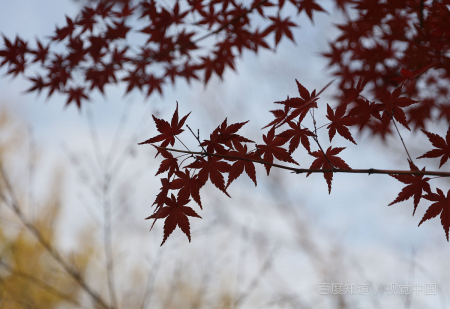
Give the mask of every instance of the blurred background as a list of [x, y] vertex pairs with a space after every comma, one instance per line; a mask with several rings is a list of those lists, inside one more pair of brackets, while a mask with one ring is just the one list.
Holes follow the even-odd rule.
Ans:
[[[164, 95], [154, 94], [148, 98], [136, 90], [125, 96], [125, 85], [106, 87], [104, 97], [97, 91], [80, 111], [74, 105], [64, 108], [66, 98], [56, 95], [46, 100], [46, 94], [24, 93], [30, 86], [29, 81], [4, 75], [0, 81], [0, 157], [1, 167], [0, 198], [0, 308], [450, 308], [450, 270], [447, 263], [450, 249], [437, 218], [416, 227], [428, 206], [426, 200], [420, 203], [416, 216], [412, 217], [413, 203], [409, 201], [389, 206], [404, 185], [385, 175], [336, 174], [330, 196], [323, 175], [313, 174], [309, 178], [273, 168], [269, 178], [262, 166], [257, 166], [258, 187], [245, 175], [228, 188], [231, 199], [209, 183], [201, 189], [203, 210], [191, 205], [203, 219], [191, 218], [192, 242], [177, 228], [162, 247], [163, 222], [157, 222], [150, 233], [151, 222], [143, 219], [153, 213], [152, 203], [161, 186], [159, 178], [154, 176], [160, 163], [152, 146], [136, 144], [157, 134], [151, 115], [170, 120], [178, 100], [180, 116], [192, 111], [186, 123], [205, 139], [227, 117], [230, 124], [250, 120], [242, 129], [242, 135], [261, 142], [261, 128], [272, 120], [273, 102], [297, 95], [296, 79], [310, 91], [322, 88], [333, 78], [326, 69], [327, 61], [317, 53], [327, 51], [327, 43], [338, 35], [334, 24], [344, 19], [331, 2], [323, 1], [322, 7], [333, 14], [314, 14], [314, 26], [304, 13], [296, 17], [295, 43], [283, 38], [276, 53], [262, 49], [258, 54], [246, 53], [236, 63], [237, 72], [226, 70], [222, 81], [215, 75], [206, 86], [195, 81], [188, 85], [184, 80], [163, 88]], [[20, 35], [25, 41], [52, 34], [56, 26], [65, 22], [65, 15], [74, 17], [83, 3], [66, 0], [31, 1], [1, 1], [0, 30], [8, 39]], [[352, 131], [358, 146], [336, 136], [334, 146], [345, 147], [342, 157], [352, 168], [408, 169], [405, 153], [396, 136], [383, 140]], [[422, 155], [429, 144], [422, 135], [400, 128], [413, 158]], [[318, 125], [325, 124], [324, 106], [333, 104], [334, 84], [319, 98]], [[313, 158], [298, 150], [293, 157], [304, 169], [310, 166]], [[196, 141], [190, 132], [182, 132], [181, 139], [191, 149], [196, 149]], [[328, 134], [324, 130], [318, 139], [328, 148]], [[400, 285], [410, 286], [410, 294], [400, 294]], [[448, 180], [438, 180], [433, 184], [448, 188]], [[109, 178], [103, 171], [106, 165], [112, 172]], [[438, 170], [436, 161], [428, 169]]]

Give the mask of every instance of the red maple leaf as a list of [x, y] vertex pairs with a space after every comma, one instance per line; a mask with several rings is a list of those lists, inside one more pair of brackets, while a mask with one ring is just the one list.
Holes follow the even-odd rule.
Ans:
[[312, 14], [313, 11], [319, 11], [327, 13], [320, 5], [315, 2], [315, 0], [290, 0], [291, 3], [295, 5], [298, 9], [298, 14], [305, 10], [306, 13], [310, 19], [313, 24], [314, 24]]
[[126, 92], [127, 95], [134, 87], [138, 87], [141, 91], [145, 80], [145, 76], [142, 72], [137, 69], [134, 71], [127, 71], [129, 75], [123, 78], [122, 77], [122, 81], [128, 81], [128, 86]]
[[[228, 188], [232, 181], [233, 181], [239, 177], [245, 169], [245, 171], [252, 181], [257, 185], [256, 174], [254, 163], [250, 161], [242, 160], [236, 160], [232, 165], [229, 174], [228, 181], [226, 187]], [[227, 153], [227, 155], [235, 157], [253, 159], [259, 160], [255, 152], [248, 153], [247, 149], [247, 145], [243, 145], [238, 142], [234, 144], [236, 151], [231, 151]]]
[[[260, 46], [267, 49], [270, 49], [269, 45], [264, 41], [264, 37], [262, 32], [261, 34], [258, 28], [250, 35], [252, 43], [251, 48], [256, 54], [258, 51], [258, 47]], [[269, 3], [267, 0], [266, 4]]]
[[379, 121], [368, 121], [366, 127], [374, 137], [377, 136], [378, 136], [384, 141], [386, 141], [386, 137], [391, 135], [394, 133], [393, 132], [390, 127], [384, 127], [382, 123]]
[[210, 140], [204, 140], [200, 145], [207, 148], [207, 152], [212, 153], [216, 152], [223, 154], [227, 152], [223, 145], [232, 148], [232, 142], [254, 142], [240, 135], [236, 134], [239, 129], [249, 121], [227, 125], [227, 117], [221, 125], [216, 128], [210, 135]]
[[122, 50], [118, 50], [118, 49], [116, 46], [112, 52], [111, 59], [111, 64], [115, 64], [122, 68], [122, 63], [124, 63], [130, 61], [130, 60], [131, 59], [124, 54], [128, 51], [128, 47], [124, 47]]
[[337, 8], [341, 10], [345, 13], [346, 13], [346, 6], [344, 5], [352, 4], [356, 3], [355, 0], [335, 0], [335, 4]]
[[448, 103], [446, 104], [441, 104], [437, 105], [438, 109], [439, 109], [440, 113], [438, 117], [438, 119], [445, 118], [447, 122], [450, 122], [450, 104]]
[[38, 95], [42, 90], [42, 89], [48, 85], [43, 79], [42, 76], [38, 75], [34, 78], [27, 78], [35, 84], [25, 92], [31, 92], [36, 90], [38, 91]]
[[111, 10], [114, 5], [114, 3], [108, 3], [101, 1], [97, 6], [95, 12], [96, 10], [96, 14], [100, 15], [101, 17], [106, 18], [110, 16], [111, 14]]
[[182, 128], [186, 120], [190, 113], [186, 115], [178, 122], [178, 101], [177, 106], [172, 118], [171, 125], [166, 121], [162, 119], [156, 118], [153, 114], [153, 118], [156, 124], [157, 130], [162, 133], [143, 142], [139, 143], [139, 145], [144, 144], [154, 143], [162, 141], [161, 147], [166, 147], [169, 143], [173, 146], [175, 142], [175, 136], [183, 132], [184, 130], [180, 128]]
[[28, 51], [27, 44], [27, 43], [23, 41], [19, 38], [17, 37], [13, 45], [3, 34], [4, 43], [5, 45], [5, 49], [1, 50], [0, 51], [0, 57], [4, 57], [5, 58], [0, 65], [0, 67], [1, 67], [6, 64], [12, 65], [18, 62], [19, 59], [24, 59], [24, 54]]
[[370, 101], [366, 99], [356, 99], [354, 103], [358, 104], [349, 111], [348, 116], [353, 117], [359, 120], [359, 125], [361, 129], [368, 123], [370, 118], [373, 117], [381, 121], [382, 119], [380, 115], [380, 111], [382, 108], [382, 104], [375, 103]]
[[[297, 85], [299, 93], [301, 97], [288, 98], [287, 100], [283, 101], [278, 101], [274, 103], [285, 104], [285, 113], [289, 112], [289, 109], [286, 109], [286, 107], [293, 108], [293, 109], [290, 115], [286, 117], [282, 122], [277, 121], [282, 119], [281, 118], [276, 121], [277, 125], [276, 124], [277, 128], [287, 122], [292, 120], [298, 116], [300, 116], [300, 119], [303, 119], [304, 117], [311, 108], [317, 108], [317, 103], [318, 97], [324, 90], [330, 86], [333, 81], [329, 82], [326, 86], [321, 89], [319, 93], [316, 94], [316, 90], [313, 90], [311, 94], [309, 92], [305, 87], [296, 80]], [[280, 117], [283, 115], [279, 113]]]
[[93, 31], [93, 27], [96, 23], [95, 17], [96, 13], [94, 9], [88, 7], [84, 7], [81, 12], [78, 20], [76, 24], [82, 26], [83, 26], [83, 28], [80, 34], [84, 33], [87, 29], [91, 32]]
[[66, 103], [66, 106], [70, 104], [72, 102], [70, 101], [75, 101], [78, 108], [81, 110], [81, 100], [84, 99], [89, 100], [88, 96], [84, 93], [84, 88], [82, 87], [72, 87], [74, 88], [70, 88], [66, 91], [69, 96], [69, 97]]
[[415, 106], [408, 109], [408, 114], [409, 124], [414, 124], [414, 128], [413, 131], [417, 131], [418, 128], [425, 128], [426, 119], [427, 120], [431, 118], [431, 111], [436, 107], [435, 104], [435, 100], [433, 99], [427, 98], [422, 100], [421, 100], [419, 104]]
[[162, 186], [160, 189], [161, 190], [157, 195], [153, 204], [151, 205], [155, 205], [156, 203], [156, 209], [158, 209], [163, 206], [165, 200], [168, 194], [169, 189], [171, 188], [171, 184], [167, 178], [162, 178], [160, 179]]
[[[266, 145], [257, 145], [258, 150], [263, 157], [263, 160], [268, 163], [273, 163], [273, 159], [274, 157], [281, 161], [293, 163], [299, 165], [291, 156], [287, 150], [280, 147], [286, 143], [289, 139], [285, 137], [275, 136], [275, 127], [274, 125], [267, 135], [263, 135], [263, 139]], [[267, 176], [270, 173], [271, 165], [264, 164], [267, 172]]]
[[227, 65], [228, 66], [235, 70], [234, 64], [234, 60], [235, 56], [231, 49], [231, 43], [228, 39], [223, 41], [216, 44], [217, 49], [214, 50], [214, 56], [202, 57], [203, 62], [200, 66], [200, 68], [205, 69], [205, 86], [210, 78], [213, 71], [222, 79], [222, 75]]
[[344, 104], [339, 105], [334, 113], [332, 108], [327, 104], [327, 118], [332, 122], [328, 125], [330, 142], [331, 142], [336, 133], [336, 132], [343, 137], [352, 142], [356, 145], [356, 143], [353, 138], [347, 126], [351, 126], [355, 124], [355, 118], [348, 116], [344, 116], [347, 106]]
[[[159, 168], [155, 176], [161, 173], [168, 171], [168, 175], [169, 179], [171, 177], [173, 173], [177, 172], [179, 170], [178, 166], [178, 162], [177, 158], [174, 158], [172, 154], [166, 150], [162, 149], [159, 149], [155, 146], [154, 146], [162, 155], [165, 159], [161, 163]], [[170, 187], [173, 188], [173, 185]]]
[[430, 193], [422, 197], [435, 203], [431, 204], [427, 210], [424, 216], [420, 222], [418, 226], [419, 226], [425, 221], [435, 217], [440, 214], [441, 223], [443, 227], [446, 234], [447, 241], [449, 241], [450, 214], [450, 189], [448, 192], [446, 198], [441, 189], [437, 188], [437, 193]]
[[180, 12], [179, 4], [178, 1], [177, 1], [173, 9], [172, 10], [171, 22], [176, 25], [181, 24], [184, 22], [183, 20], [186, 16], [188, 13], [188, 11]]
[[269, 18], [273, 23], [273, 24], [266, 28], [263, 33], [262, 35], [263, 37], [272, 32], [273, 31], [275, 31], [275, 45], [278, 45], [284, 33], [290, 40], [291, 40], [295, 43], [292, 33], [289, 27], [297, 27], [297, 25], [289, 20], [289, 17], [283, 20], [281, 18], [279, 14], [278, 16], [270, 17]]
[[121, 39], [125, 39], [127, 34], [131, 29], [132, 28], [127, 26], [126, 27], [124, 19], [120, 23], [116, 21], [113, 21], [114, 27], [110, 25], [107, 25], [107, 30], [105, 34], [105, 38], [109, 40], [115, 40], [121, 38]]
[[178, 178], [174, 179], [171, 184], [171, 189], [175, 190], [180, 189], [177, 196], [179, 200], [187, 199], [191, 196], [198, 204], [202, 208], [199, 191], [202, 185], [199, 180], [197, 175], [193, 175], [191, 176], [189, 170], [185, 168], [185, 172], [180, 171], [176, 171], [175, 174]]
[[209, 7], [209, 12], [203, 11], [200, 12], [200, 15], [204, 18], [200, 20], [199, 19], [198, 24], [204, 25], [208, 25], [208, 29], [211, 29], [212, 26], [217, 23], [220, 23], [220, 10], [219, 12], [215, 12], [215, 8], [214, 5], [210, 4]]
[[161, 85], [163, 82], [163, 80], [164, 79], [155, 77], [153, 74], [151, 74], [147, 76], [147, 81], [146, 79], [145, 85], [148, 85], [147, 98], [154, 90], [158, 90], [159, 93], [162, 94], [162, 90]]
[[36, 39], [38, 45], [38, 49], [36, 50], [32, 50], [29, 52], [35, 55], [33, 62], [36, 62], [41, 61], [41, 64], [45, 64], [44, 63], [47, 58], [49, 51], [49, 46], [48, 44], [45, 48], [38, 39], [37, 41]]
[[329, 62], [328, 66], [333, 66], [333, 64], [341, 65], [342, 63], [343, 54], [345, 51], [345, 49], [340, 47], [336, 47], [336, 44], [332, 43], [329, 43], [330, 46], [332, 50], [328, 53], [321, 53], [322, 56], [327, 58], [331, 58], [329, 59], [330, 63]]
[[115, 17], [122, 18], [127, 17], [132, 15], [134, 10], [137, 8], [135, 7], [130, 7], [128, 2], [126, 2], [121, 8], [119, 11], [112, 11], [112, 13]]
[[[292, 120], [298, 116], [303, 119], [307, 112], [312, 108], [317, 108], [318, 93], [316, 96], [316, 90], [314, 90], [310, 93], [305, 87], [296, 80], [297, 85], [299, 94], [300, 94], [301, 98], [292, 98], [286, 102], [286, 105], [294, 109], [290, 115], [286, 118], [286, 122]], [[329, 86], [327, 85], [322, 91]], [[278, 103], [280, 102], [275, 102]]]
[[[399, 202], [407, 200], [414, 196], [414, 207], [413, 216], [419, 203], [422, 196], [422, 192], [424, 191], [431, 195], [431, 190], [430, 186], [428, 182], [431, 178], [427, 177], [423, 179], [424, 175], [396, 175], [390, 174], [391, 177], [393, 177], [403, 183], [408, 185], [404, 187], [395, 200], [388, 205], [389, 206]], [[412, 161], [408, 160], [410, 167], [411, 171], [417, 171], [419, 170], [415, 164]], [[421, 170], [425, 172], [425, 167]]]
[[391, 93], [387, 90], [384, 97], [381, 101], [384, 105], [383, 106], [384, 112], [382, 118], [383, 125], [386, 127], [390, 122], [392, 117], [409, 130], [410, 129], [407, 123], [406, 116], [402, 108], [403, 108], [419, 102], [406, 97], [399, 97], [401, 93], [401, 87], [399, 87]]
[[[344, 147], [333, 148], [330, 146], [327, 150], [325, 154], [320, 150], [310, 153], [312, 156], [318, 159], [314, 160], [309, 169], [333, 169], [333, 167], [337, 169], [351, 169], [346, 163], [346, 162], [339, 157], [335, 156], [346, 148]], [[324, 172], [324, 177], [328, 185], [329, 191], [329, 195], [331, 192], [331, 185], [333, 176], [333, 172]], [[312, 173], [308, 173], [306, 177], [307, 177]]]
[[432, 144], [437, 149], [434, 149], [417, 158], [417, 159], [422, 158], [434, 158], [441, 157], [439, 169], [444, 163], [446, 163], [449, 158], [450, 154], [450, 125], [446, 136], [446, 140], [445, 140], [440, 136], [436, 134], [428, 132], [422, 129], [422, 130], [427, 136]]
[[[291, 108], [287, 105], [285, 105], [284, 110], [273, 110], [269, 111], [275, 116], [275, 119], [267, 125], [262, 128], [263, 129], [274, 125], [278, 126], [280, 123], [284, 123], [284, 121], [287, 117], [289, 113]], [[289, 100], [289, 96], [288, 96], [286, 101], [282, 101], [285, 102]], [[277, 103], [282, 103], [280, 102], [274, 102]]]
[[60, 41], [64, 40], [67, 36], [71, 36], [75, 28], [72, 19], [70, 19], [67, 15], [66, 18], [67, 26], [62, 28], [61, 29], [57, 27], [56, 29], [56, 33], [54, 37], [51, 37], [52, 41]]
[[355, 81], [353, 80], [352, 79], [350, 88], [346, 88], [342, 89], [343, 95], [343, 96], [337, 98], [341, 99], [341, 104], [343, 104], [348, 105], [349, 103], [356, 102], [360, 96], [362, 91], [363, 91], [366, 84], [367, 84], [368, 80], [361, 77], [358, 81], [357, 85], [355, 87]]
[[[309, 154], [310, 150], [310, 144], [307, 136], [315, 136], [313, 132], [306, 128], [301, 128], [301, 121], [304, 119], [300, 117], [298, 122], [290, 121], [289, 120], [288, 124], [291, 128], [277, 135], [280, 137], [284, 137], [290, 139], [289, 148], [289, 153], [291, 154], [298, 148], [300, 141]], [[303, 117], [306, 115], [303, 113]]]
[[173, 232], [178, 225], [185, 234], [191, 242], [190, 227], [188, 216], [201, 218], [191, 207], [185, 206], [190, 200], [188, 199], [181, 200], [177, 200], [172, 193], [171, 198], [166, 198], [165, 203], [168, 207], [163, 207], [156, 210], [154, 214], [145, 219], [161, 219], [165, 218], [164, 231], [164, 235], [161, 247], [167, 239], [169, 235]]
[[220, 162], [221, 158], [217, 157], [213, 157], [209, 156], [207, 161], [201, 157], [197, 156], [196, 160], [198, 160], [185, 167], [189, 168], [200, 169], [198, 176], [199, 181], [202, 187], [209, 178], [214, 185], [221, 190], [228, 196], [230, 197], [226, 190], [224, 180], [222, 173], [229, 173], [231, 166], [227, 163], [221, 160]]

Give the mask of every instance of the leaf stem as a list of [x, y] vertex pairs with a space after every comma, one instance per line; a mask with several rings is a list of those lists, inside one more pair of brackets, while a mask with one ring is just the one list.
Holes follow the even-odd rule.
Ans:
[[410, 161], [414, 164], [414, 162], [410, 155], [405, 143], [402, 137], [396, 124], [396, 122], [394, 118], [390, 113], [386, 112], [391, 118], [398, 134], [402, 142], [404, 148]]

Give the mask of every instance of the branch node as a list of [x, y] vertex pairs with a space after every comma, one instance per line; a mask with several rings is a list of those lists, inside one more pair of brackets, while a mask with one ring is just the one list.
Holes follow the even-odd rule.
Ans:
[[[263, 161], [263, 159], [260, 152], [257, 144], [255, 142], [255, 146], [258, 154], [261, 160]], [[263, 164], [262, 162], [261, 164]]]

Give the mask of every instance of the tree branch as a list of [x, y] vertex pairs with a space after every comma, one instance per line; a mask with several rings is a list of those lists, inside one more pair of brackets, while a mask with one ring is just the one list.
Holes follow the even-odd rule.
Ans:
[[408, 175], [426, 175], [431, 176], [450, 177], [450, 172], [429, 171], [425, 171], [397, 170], [371, 169], [308, 169], [296, 168], [274, 163], [269, 163], [262, 160], [259, 160], [247, 158], [237, 157], [226, 155], [216, 154], [197, 152], [192, 152], [181, 150], [156, 146], [157, 148], [169, 151], [176, 152], [185, 153], [195, 155], [210, 156], [221, 157], [219, 158], [248, 161], [268, 165], [274, 167], [292, 171], [298, 174], [303, 173], [322, 173], [326, 172], [341, 173], [345, 173], [374, 174], [384, 174], [391, 175], [389, 174]]
[[81, 307], [80, 303], [75, 299], [74, 300], [71, 296], [64, 293], [43, 281], [29, 274], [23, 272], [17, 271], [12, 267], [0, 258], [0, 265], [6, 269], [7, 271], [16, 276], [19, 277], [23, 278], [45, 290], [52, 294], [73, 304], [77, 306], [77, 307]]

